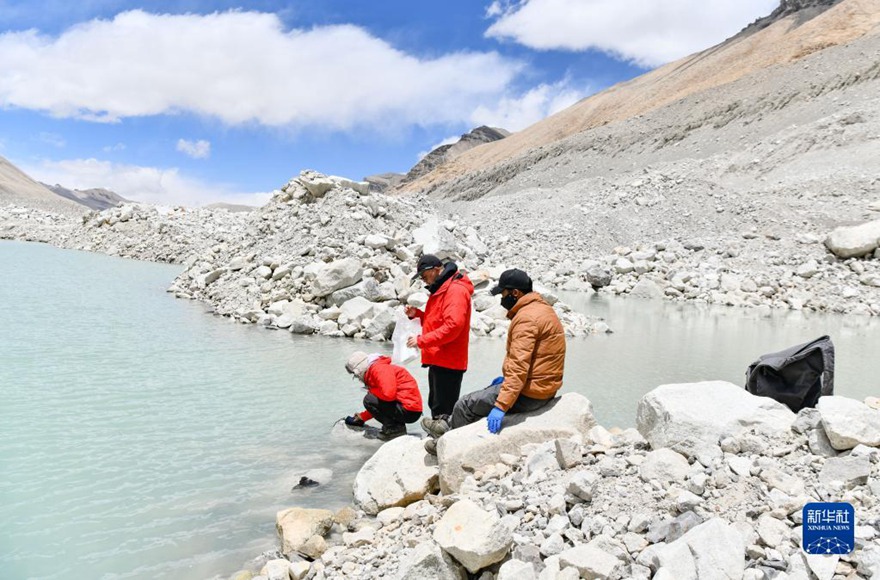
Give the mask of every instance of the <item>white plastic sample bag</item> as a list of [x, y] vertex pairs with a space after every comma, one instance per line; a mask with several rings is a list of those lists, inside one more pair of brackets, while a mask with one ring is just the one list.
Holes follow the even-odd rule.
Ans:
[[397, 309], [395, 313], [396, 317], [396, 322], [391, 339], [393, 344], [392, 362], [395, 364], [405, 364], [415, 359], [419, 356], [419, 349], [406, 346], [407, 339], [411, 336], [417, 336], [421, 334], [421, 323], [419, 319], [409, 319], [406, 315], [403, 309]]

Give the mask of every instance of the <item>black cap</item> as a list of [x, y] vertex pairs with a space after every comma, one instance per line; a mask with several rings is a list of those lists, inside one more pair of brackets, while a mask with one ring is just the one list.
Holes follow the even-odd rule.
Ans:
[[423, 272], [430, 269], [442, 266], [441, 260], [434, 255], [430, 254], [424, 254], [419, 258], [416, 269], [416, 272], [412, 279], [418, 278], [421, 274]]
[[493, 295], [499, 294], [505, 289], [518, 289], [526, 293], [531, 292], [533, 288], [531, 279], [524, 271], [517, 269], [511, 269], [503, 272], [499, 278], [499, 283], [489, 292]]

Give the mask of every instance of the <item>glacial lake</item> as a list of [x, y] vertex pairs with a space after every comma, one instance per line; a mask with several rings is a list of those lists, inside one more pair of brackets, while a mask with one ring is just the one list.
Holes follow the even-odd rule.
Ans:
[[[0, 577], [14, 579], [226, 578], [260, 553], [275, 548], [274, 514], [290, 506], [338, 508], [348, 503], [354, 474], [379, 443], [330, 433], [334, 420], [360, 409], [362, 393], [342, 369], [348, 354], [356, 349], [390, 352], [390, 345], [291, 335], [208, 315], [201, 304], [175, 299], [164, 291], [181, 267], [133, 261], [33, 244], [0, 241], [0, 515]], [[637, 399], [652, 388], [663, 383], [721, 379], [742, 384], [746, 367], [757, 356], [830, 333], [837, 348], [836, 393], [859, 398], [880, 393], [880, 320], [782, 312], [767, 317], [748, 310], [562, 294], [574, 307], [606, 318], [615, 333], [569, 341], [564, 389], [587, 395], [602, 426], [634, 426]], [[504, 349], [503, 340], [473, 340], [470, 369], [465, 376], [465, 392], [489, 383], [499, 372]], [[334, 470], [331, 483], [293, 492], [300, 475], [319, 466]], [[414, 363], [411, 367], [427, 394], [427, 374]]]

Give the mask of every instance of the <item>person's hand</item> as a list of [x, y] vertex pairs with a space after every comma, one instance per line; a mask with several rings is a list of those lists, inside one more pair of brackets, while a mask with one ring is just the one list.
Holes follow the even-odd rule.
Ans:
[[418, 345], [418, 337], [416, 336], [409, 336], [406, 343], [407, 347], [414, 348], [419, 348]]
[[348, 416], [344, 418], [344, 422], [346, 426], [353, 427], [365, 427], [365, 422], [359, 416], [355, 414], [355, 415]]
[[504, 411], [494, 406], [487, 418], [488, 428], [489, 432], [495, 434], [499, 433], [502, 427], [502, 420], [505, 415]]
[[404, 310], [407, 317], [411, 319], [416, 317], [418, 312], [418, 309], [413, 306], [406, 305], [405, 310]]

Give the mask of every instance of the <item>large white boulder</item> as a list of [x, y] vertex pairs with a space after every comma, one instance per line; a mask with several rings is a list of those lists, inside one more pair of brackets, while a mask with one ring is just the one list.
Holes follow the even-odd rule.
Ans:
[[276, 529], [282, 540], [282, 551], [286, 556], [293, 552], [300, 552], [314, 558], [315, 553], [310, 553], [307, 546], [310, 539], [316, 536], [323, 537], [330, 529], [334, 522], [332, 511], [320, 509], [307, 509], [294, 507], [278, 512], [276, 516]]
[[684, 456], [677, 452], [667, 448], [659, 448], [648, 453], [639, 468], [639, 475], [642, 480], [648, 482], [654, 480], [665, 483], [684, 481], [688, 474], [690, 467], [688, 461]]
[[680, 538], [662, 547], [658, 552], [658, 560], [660, 565], [657, 574], [664, 570], [675, 573], [669, 577], [681, 580], [697, 579], [704, 580], [741, 580], [744, 574], [745, 554], [745, 546], [741, 535], [735, 528], [720, 518], [715, 518], [697, 526], [687, 532]]
[[663, 290], [653, 281], [643, 277], [633, 288], [630, 292], [630, 295], [634, 297], [646, 299], [663, 299]]
[[360, 325], [362, 321], [369, 318], [373, 315], [375, 304], [363, 297], [358, 296], [347, 301], [341, 305], [339, 315], [337, 319], [340, 325], [343, 325], [351, 323]]
[[880, 219], [855, 226], [840, 227], [833, 230], [825, 241], [826, 247], [837, 256], [842, 259], [863, 256], [871, 253], [880, 246]]
[[437, 524], [433, 534], [434, 540], [448, 553], [472, 573], [502, 560], [507, 554], [513, 542], [512, 531], [501, 520], [496, 512], [487, 512], [470, 500], [462, 499], [451, 506]]
[[368, 195], [369, 191], [369, 183], [366, 181], [354, 181], [345, 177], [335, 176], [329, 176], [329, 179], [339, 187], [344, 188], [349, 188], [362, 195]]
[[373, 315], [369, 322], [364, 325], [364, 331], [369, 338], [376, 335], [386, 338], [390, 337], [395, 325], [396, 321], [394, 309], [383, 304], [375, 304], [373, 310]]
[[566, 550], [559, 554], [559, 561], [562, 566], [576, 568], [581, 578], [591, 580], [603, 580], [611, 577], [621, 566], [621, 562], [614, 556], [608, 553], [597, 546], [591, 543], [577, 546]]
[[423, 441], [416, 437], [404, 436], [385, 443], [376, 452], [362, 467], [355, 478], [353, 491], [355, 503], [368, 514], [374, 515], [386, 508], [397, 506], [404, 506], [424, 498], [429, 493], [437, 489], [438, 469], [436, 459], [425, 451]]
[[300, 184], [304, 186], [306, 190], [316, 198], [319, 198], [334, 187], [335, 183], [332, 179], [320, 173], [309, 170], [302, 170], [297, 180]]
[[380, 283], [373, 278], [365, 278], [359, 283], [343, 288], [332, 293], [328, 299], [330, 304], [338, 306], [355, 297], [361, 296], [372, 302], [378, 302], [392, 300], [396, 299], [397, 295], [393, 284], [389, 282]]
[[421, 226], [412, 231], [414, 242], [422, 246], [422, 254], [432, 254], [443, 260], [448, 258], [457, 259], [459, 256], [459, 249], [458, 244], [453, 234], [446, 228], [441, 226], [436, 218], [431, 218]]
[[752, 428], [768, 434], [776, 434], [788, 431], [796, 416], [784, 405], [770, 398], [754, 396], [738, 386], [724, 381], [705, 381], [707, 382], [662, 385], [649, 392], [639, 401], [637, 411], [637, 428], [654, 449], [666, 447], [690, 457], [700, 457], [706, 454], [721, 457], [719, 442], [723, 437], [736, 436]]
[[402, 558], [399, 575], [396, 577], [400, 580], [466, 580], [466, 575], [463, 569], [435, 542], [425, 542], [420, 544]]
[[448, 432], [439, 439], [437, 448], [440, 467], [440, 485], [444, 494], [456, 492], [466, 477], [479, 468], [501, 462], [501, 454], [510, 454], [518, 456], [523, 445], [576, 437], [581, 442], [589, 430], [596, 425], [590, 401], [582, 395], [575, 393], [567, 393], [550, 402], [544, 408], [532, 413], [509, 414], [504, 418], [502, 431], [498, 434], [489, 434], [485, 419]]
[[839, 396], [820, 397], [817, 406], [825, 432], [833, 448], [841, 451], [850, 449], [859, 444], [875, 447], [880, 446], [880, 410], [874, 409], [857, 400]]
[[351, 257], [331, 262], [318, 271], [315, 279], [312, 285], [312, 294], [317, 297], [323, 297], [341, 288], [353, 285], [361, 280], [363, 272], [360, 259], [355, 257]]

